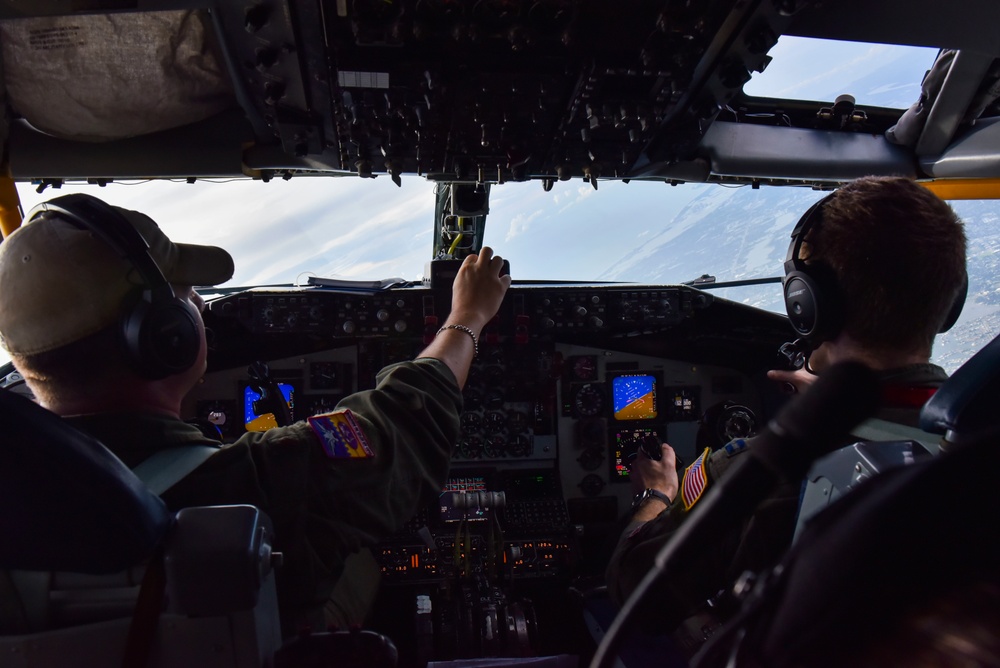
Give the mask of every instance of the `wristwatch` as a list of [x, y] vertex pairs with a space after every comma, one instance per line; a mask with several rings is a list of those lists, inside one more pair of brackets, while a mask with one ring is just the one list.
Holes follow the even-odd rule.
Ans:
[[672, 502], [667, 495], [660, 491], [652, 488], [645, 489], [634, 497], [631, 507], [631, 513], [634, 514], [647, 499], [654, 498], [661, 500], [662, 502], [666, 504], [666, 510], [669, 510], [672, 506]]

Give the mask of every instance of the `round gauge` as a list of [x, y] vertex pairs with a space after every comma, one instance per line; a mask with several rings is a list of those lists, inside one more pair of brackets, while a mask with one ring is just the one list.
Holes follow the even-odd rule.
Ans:
[[505, 456], [507, 443], [505, 435], [497, 434], [490, 437], [484, 442], [483, 449], [483, 454], [489, 458], [499, 458]]
[[336, 390], [340, 388], [342, 382], [340, 365], [333, 362], [315, 362], [310, 365], [310, 385], [313, 390]]
[[507, 443], [507, 451], [511, 457], [527, 457], [531, 455], [533, 451], [532, 439], [528, 435], [520, 434], [511, 438]]
[[466, 412], [461, 415], [460, 423], [463, 434], [472, 434], [479, 431], [482, 427], [482, 419], [479, 414], [472, 412]]
[[468, 411], [477, 410], [482, 406], [482, 394], [478, 391], [474, 389], [470, 389], [466, 388], [463, 393], [463, 401], [464, 409]]
[[490, 433], [495, 433], [503, 431], [507, 425], [507, 416], [498, 411], [490, 411], [484, 415], [483, 424], [485, 430]]
[[463, 437], [459, 440], [458, 447], [458, 452], [460, 456], [466, 459], [477, 459], [483, 456], [483, 441], [480, 437], [473, 435]]
[[589, 419], [578, 422], [577, 432], [577, 443], [578, 447], [583, 448], [601, 447], [605, 444], [607, 436], [607, 427], [603, 419]]
[[576, 391], [573, 400], [573, 407], [577, 415], [590, 417], [598, 415], [601, 413], [604, 407], [604, 397], [600, 387], [597, 384], [589, 383], [579, 387]]
[[576, 380], [587, 381], [595, 380], [597, 376], [597, 362], [595, 357], [591, 356], [581, 356], [574, 359], [572, 369], [573, 376]]
[[483, 405], [487, 408], [491, 408], [496, 409], [502, 407], [504, 400], [504, 394], [502, 389], [496, 387], [486, 390], [483, 399]]
[[594, 497], [600, 494], [605, 485], [604, 481], [599, 475], [591, 473], [584, 477], [578, 485], [585, 496], [590, 497]]
[[733, 404], [725, 407], [719, 417], [719, 436], [724, 444], [736, 438], [746, 438], [755, 434], [757, 430], [757, 422], [754, 413], [747, 407], [740, 405]]
[[529, 424], [529, 422], [527, 414], [521, 411], [514, 410], [509, 412], [507, 416], [507, 428], [510, 433], [518, 434], [527, 431]]
[[577, 459], [584, 470], [591, 471], [596, 470], [602, 463], [604, 459], [604, 455], [602, 449], [597, 447], [588, 447], [584, 451]]

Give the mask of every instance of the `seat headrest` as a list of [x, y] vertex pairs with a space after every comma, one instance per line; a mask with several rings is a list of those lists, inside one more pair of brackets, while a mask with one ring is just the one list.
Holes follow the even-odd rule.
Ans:
[[955, 438], [966, 442], [997, 429], [995, 398], [1000, 395], [1000, 335], [972, 357], [955, 372], [923, 407], [920, 417], [920, 427], [925, 431], [942, 434], [952, 431]]
[[162, 500], [148, 491], [134, 474], [106, 447], [27, 398], [6, 390], [0, 390], [0, 531], [0, 569], [113, 573], [137, 564], [149, 556], [173, 520]]

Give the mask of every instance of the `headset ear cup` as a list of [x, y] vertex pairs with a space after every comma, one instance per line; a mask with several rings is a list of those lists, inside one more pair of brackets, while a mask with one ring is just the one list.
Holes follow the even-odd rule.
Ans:
[[786, 311], [791, 325], [800, 336], [811, 339], [815, 336], [819, 324], [817, 304], [819, 300], [817, 294], [817, 286], [810, 276], [800, 271], [792, 271], [785, 277], [783, 289]]
[[122, 331], [129, 362], [141, 376], [151, 379], [159, 379], [185, 371], [193, 366], [199, 354], [201, 343], [200, 328], [189, 308], [180, 300], [175, 298], [169, 301], [153, 302], [145, 294], [124, 313]]
[[814, 345], [836, 337], [843, 325], [844, 309], [838, 285], [833, 271], [821, 263], [809, 264], [805, 269], [792, 271], [787, 274], [784, 281], [784, 296], [786, 309], [790, 322], [798, 335], [808, 340]]
[[940, 334], [948, 331], [954, 326], [961, 314], [967, 297], [968, 289], [968, 274], [964, 273], [962, 285], [957, 293], [948, 313], [939, 330]]

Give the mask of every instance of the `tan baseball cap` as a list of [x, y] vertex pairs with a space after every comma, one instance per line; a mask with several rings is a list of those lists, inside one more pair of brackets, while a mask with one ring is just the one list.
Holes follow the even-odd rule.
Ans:
[[[26, 222], [0, 244], [0, 341], [9, 353], [34, 354], [56, 349], [102, 330], [120, 320], [129, 294], [145, 286], [142, 277], [130, 261], [121, 257], [107, 241], [51, 212]], [[169, 283], [180, 285], [211, 286], [230, 280], [234, 271], [233, 257], [220, 247], [172, 243], [150, 217], [139, 212], [113, 207], [137, 230], [149, 246], [149, 253]]]

